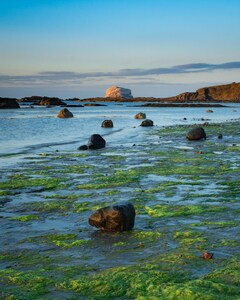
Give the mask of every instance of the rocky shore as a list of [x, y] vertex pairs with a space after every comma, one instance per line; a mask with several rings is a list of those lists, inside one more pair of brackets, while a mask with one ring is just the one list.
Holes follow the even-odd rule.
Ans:
[[[213, 103], [220, 102], [228, 103], [233, 102], [240, 103], [240, 83], [234, 82], [230, 84], [207, 87], [199, 89], [194, 92], [188, 92], [182, 93], [176, 96], [166, 98], [146, 97], [132, 97], [131, 90], [118, 87], [112, 87], [106, 90], [106, 97], [97, 97], [80, 99], [78, 98], [61, 99], [57, 97], [37, 96], [25, 97], [20, 99], [12, 98], [0, 98], [0, 108], [19, 108], [19, 103], [30, 103], [35, 105], [48, 106], [61, 106], [72, 107], [66, 103], [69, 101], [82, 102], [143, 102], [148, 102], [143, 106], [162, 107], [208, 107], [213, 105]], [[216, 107], [221, 106], [218, 104], [214, 105]], [[77, 105], [80, 107], [83, 105]]]

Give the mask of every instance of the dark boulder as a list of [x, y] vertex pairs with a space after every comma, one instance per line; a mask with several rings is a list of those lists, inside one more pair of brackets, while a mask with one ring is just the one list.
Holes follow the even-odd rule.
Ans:
[[73, 116], [73, 114], [66, 108], [62, 109], [60, 112], [59, 110], [58, 117], [59, 118], [72, 118]]
[[136, 212], [135, 214], [135, 209], [133, 205], [127, 202], [123, 202], [125, 203], [121, 203], [111, 206], [104, 207], [99, 209], [89, 217], [89, 223], [90, 225], [103, 230], [114, 232], [119, 232], [123, 231], [130, 230], [134, 227], [135, 218]]
[[142, 122], [140, 126], [146, 127], [149, 126], [153, 126], [153, 121], [149, 119], [147, 119], [143, 121]]
[[19, 104], [18, 103], [16, 98], [1, 98], [0, 96], [0, 109], [7, 109], [20, 108]]
[[106, 143], [106, 142], [102, 137], [102, 136], [98, 134], [94, 134], [89, 138], [88, 145], [88, 149], [100, 149], [105, 147]]
[[206, 134], [203, 128], [201, 127], [196, 127], [192, 129], [187, 133], [187, 139], [192, 141], [193, 140], [197, 140], [206, 139]]
[[112, 128], [113, 127], [113, 123], [112, 120], [104, 120], [101, 125], [101, 127], [106, 128]]

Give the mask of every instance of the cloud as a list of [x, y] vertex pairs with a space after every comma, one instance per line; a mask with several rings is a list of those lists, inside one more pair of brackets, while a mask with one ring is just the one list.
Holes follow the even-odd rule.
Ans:
[[84, 81], [88, 81], [90, 79], [98, 80], [101, 79], [126, 79], [130, 77], [132, 78], [134, 77], [145, 78], [148, 76], [155, 76], [177, 74], [187, 74], [203, 72], [208, 72], [216, 70], [223, 70], [240, 69], [240, 61], [236, 61], [234, 62], [230, 62], [218, 64], [198, 63], [194, 63], [174, 66], [166, 68], [158, 68], [144, 69], [140, 68], [132, 69], [122, 69], [117, 71], [109, 72], [84, 72], [86, 73], [63, 71], [52, 71], [40, 72], [36, 74], [32, 75], [0, 75], [0, 82], [1, 86], [8, 85], [26, 85], [30, 84], [41, 85], [48, 85], [53, 84], [57, 85], [68, 84], [80, 84]]

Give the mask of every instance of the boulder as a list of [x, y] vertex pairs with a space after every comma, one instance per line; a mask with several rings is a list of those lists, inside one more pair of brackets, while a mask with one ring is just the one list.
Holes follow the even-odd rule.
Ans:
[[113, 127], [113, 123], [112, 120], [104, 120], [101, 125], [101, 127], [106, 128], [112, 128]]
[[141, 112], [140, 112], [135, 115], [135, 119], [146, 119], [146, 114]]
[[192, 129], [187, 133], [187, 136], [186, 136], [188, 140], [197, 140], [206, 139], [206, 134], [203, 128], [201, 127], [196, 127]]
[[20, 108], [19, 104], [18, 103], [16, 98], [1, 98], [0, 96], [0, 109], [7, 109]]
[[58, 117], [59, 118], [72, 118], [73, 116], [73, 114], [66, 108], [62, 109], [60, 112], [59, 110]]
[[105, 97], [116, 98], [126, 98], [128, 99], [133, 98], [132, 93], [131, 95], [131, 90], [129, 89], [124, 88], [116, 86], [113, 86], [111, 87], [106, 90]]
[[105, 147], [106, 143], [106, 142], [102, 137], [102, 136], [98, 134], [94, 134], [89, 138], [88, 145], [88, 149], [100, 149]]
[[153, 126], [153, 121], [149, 119], [147, 119], [143, 121], [142, 122], [140, 126], [147, 127], [149, 126]]
[[134, 227], [135, 218], [135, 214], [136, 215], [134, 206], [130, 203], [126, 202], [122, 203], [121, 203], [111, 206], [104, 207], [99, 209], [89, 217], [89, 223], [90, 225], [103, 230], [114, 232], [119, 232], [123, 231], [130, 230]]

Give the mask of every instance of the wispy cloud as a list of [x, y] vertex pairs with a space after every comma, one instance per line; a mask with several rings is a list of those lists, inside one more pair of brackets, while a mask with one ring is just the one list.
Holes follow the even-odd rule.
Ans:
[[187, 74], [203, 72], [210, 72], [216, 70], [223, 70], [240, 69], [240, 61], [236, 61], [234, 62], [230, 62], [218, 64], [198, 63], [194, 63], [174, 66], [166, 68], [160, 68], [143, 69], [139, 68], [135, 69], [123, 69], [111, 72], [89, 72], [83, 73], [79, 72], [57, 71], [52, 71], [40, 72], [36, 74], [32, 75], [0, 75], [0, 82], [1, 86], [14, 84], [16, 85], [25, 84], [34, 84], [38, 85], [49, 84], [56, 84], [56, 85], [64, 83], [67, 84], [81, 84], [82, 81], [91, 79], [117, 78], [115, 79], [121, 78], [122, 79], [132, 77], [146, 78], [148, 76], [157, 76], [169, 74]]

